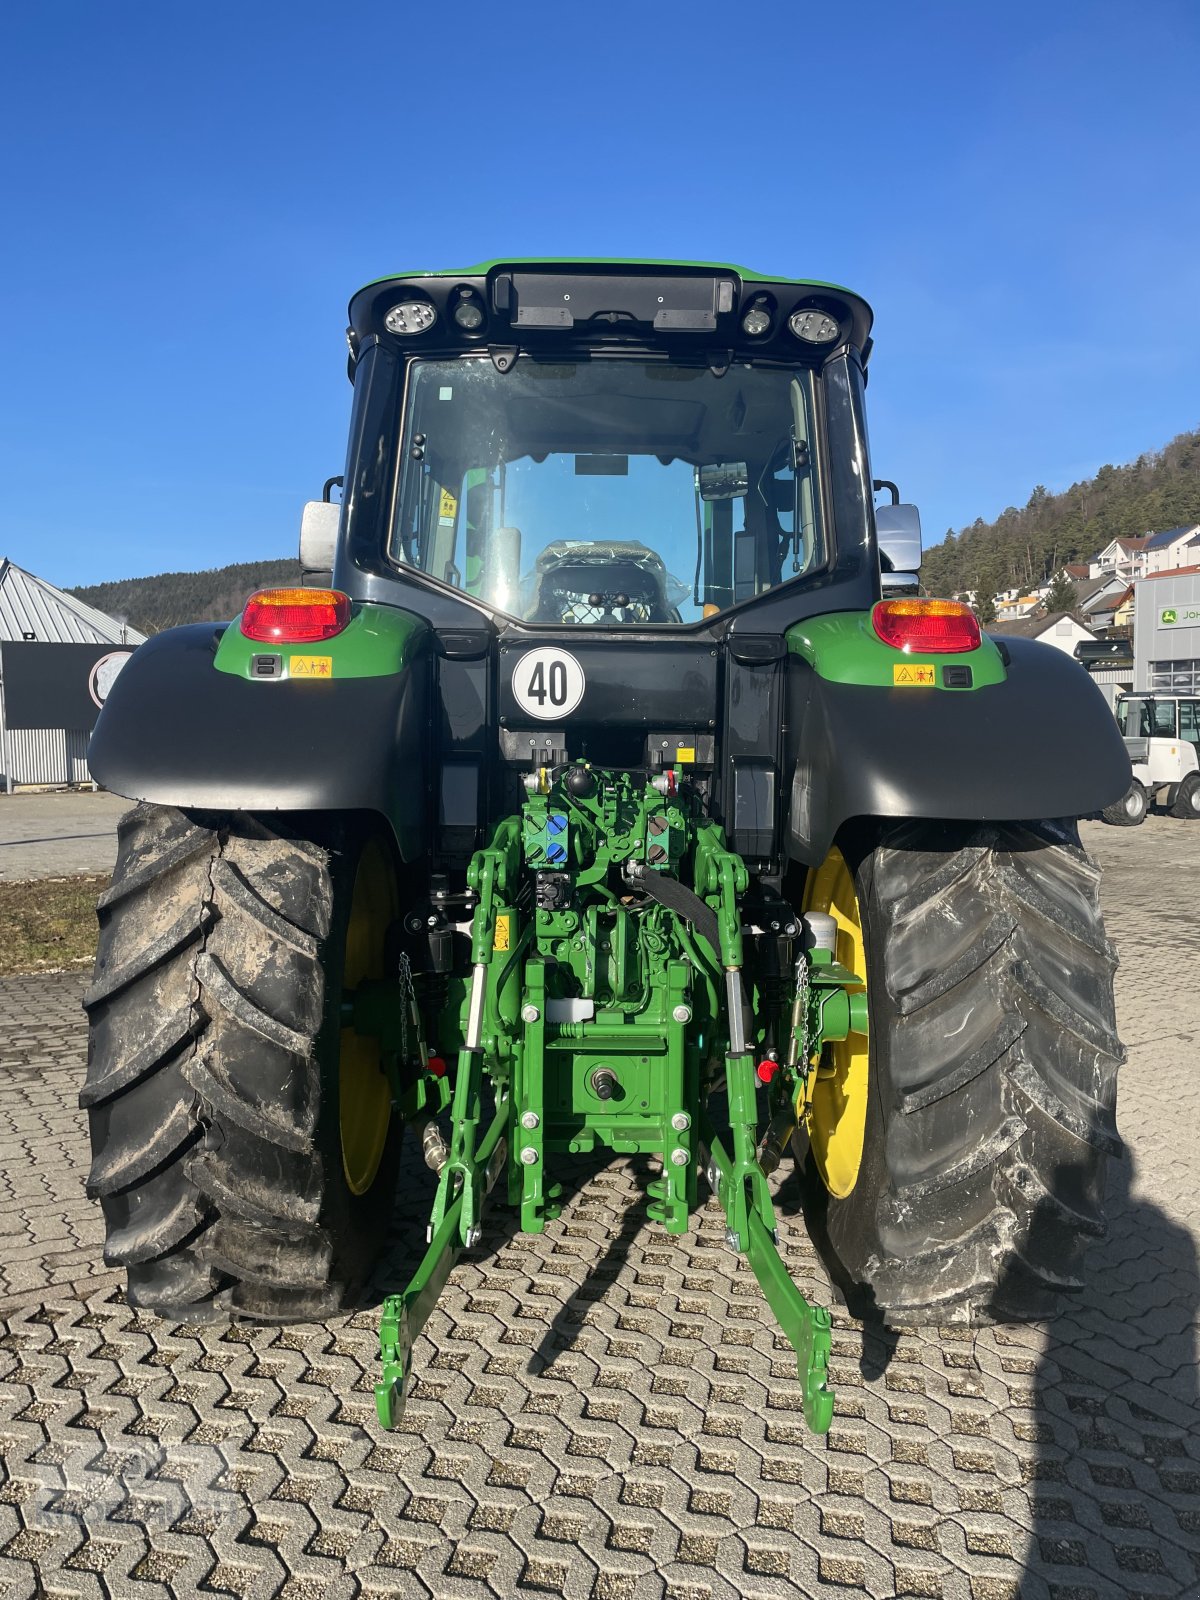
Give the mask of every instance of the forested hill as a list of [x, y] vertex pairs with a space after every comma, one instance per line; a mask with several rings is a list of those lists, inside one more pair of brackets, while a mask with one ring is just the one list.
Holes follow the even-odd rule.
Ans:
[[925, 551], [922, 574], [923, 588], [932, 595], [951, 595], [968, 589], [992, 595], [1008, 588], [1036, 586], [1065, 563], [1096, 555], [1113, 537], [1133, 537], [1200, 521], [1200, 434], [1199, 430], [1180, 435], [1163, 449], [1123, 466], [1104, 465], [1094, 478], [1053, 495], [1039, 485], [1021, 510], [1010, 506], [994, 523], [980, 520]]
[[71, 590], [81, 600], [147, 634], [188, 622], [229, 620], [238, 615], [247, 596], [259, 587], [296, 585], [300, 582], [300, 565], [294, 558], [231, 565], [199, 572], [177, 572], [92, 585]]

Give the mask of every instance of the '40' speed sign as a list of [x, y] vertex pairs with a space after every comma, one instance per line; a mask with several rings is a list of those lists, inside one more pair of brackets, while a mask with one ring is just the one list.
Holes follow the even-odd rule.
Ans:
[[582, 700], [586, 685], [585, 673], [578, 660], [567, 651], [553, 647], [540, 647], [528, 652], [519, 658], [513, 670], [512, 687], [514, 698], [521, 709], [531, 717], [546, 720], [563, 717], [575, 710]]

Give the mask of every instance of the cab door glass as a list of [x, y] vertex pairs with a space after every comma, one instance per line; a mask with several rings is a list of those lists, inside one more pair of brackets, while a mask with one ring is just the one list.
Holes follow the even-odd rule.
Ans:
[[1196, 746], [1200, 754], [1200, 702], [1192, 701], [1185, 701], [1179, 703], [1179, 716], [1180, 738]]
[[1157, 737], [1175, 738], [1176, 734], [1176, 709], [1174, 701], [1155, 701], [1153, 705], [1153, 717], [1152, 736]]

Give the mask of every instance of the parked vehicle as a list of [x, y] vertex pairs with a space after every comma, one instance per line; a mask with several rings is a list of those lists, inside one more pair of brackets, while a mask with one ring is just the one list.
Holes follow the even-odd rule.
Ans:
[[1117, 826], [1139, 826], [1152, 805], [1162, 805], [1176, 818], [1200, 820], [1200, 696], [1179, 696], [1154, 692], [1121, 695], [1115, 707], [1116, 720], [1132, 765], [1132, 778], [1124, 797], [1101, 812], [1104, 821]]

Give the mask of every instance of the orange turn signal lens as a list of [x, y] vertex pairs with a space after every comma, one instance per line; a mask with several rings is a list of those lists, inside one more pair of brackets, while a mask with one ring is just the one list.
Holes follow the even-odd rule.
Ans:
[[310, 643], [329, 639], [345, 629], [351, 619], [351, 602], [346, 594], [332, 589], [263, 589], [250, 596], [245, 605], [240, 624], [241, 634], [252, 640], [269, 643]]
[[872, 611], [872, 625], [878, 637], [889, 646], [910, 653], [959, 653], [975, 649], [982, 643], [979, 622], [970, 608], [962, 602], [919, 598], [899, 598], [877, 602]]

